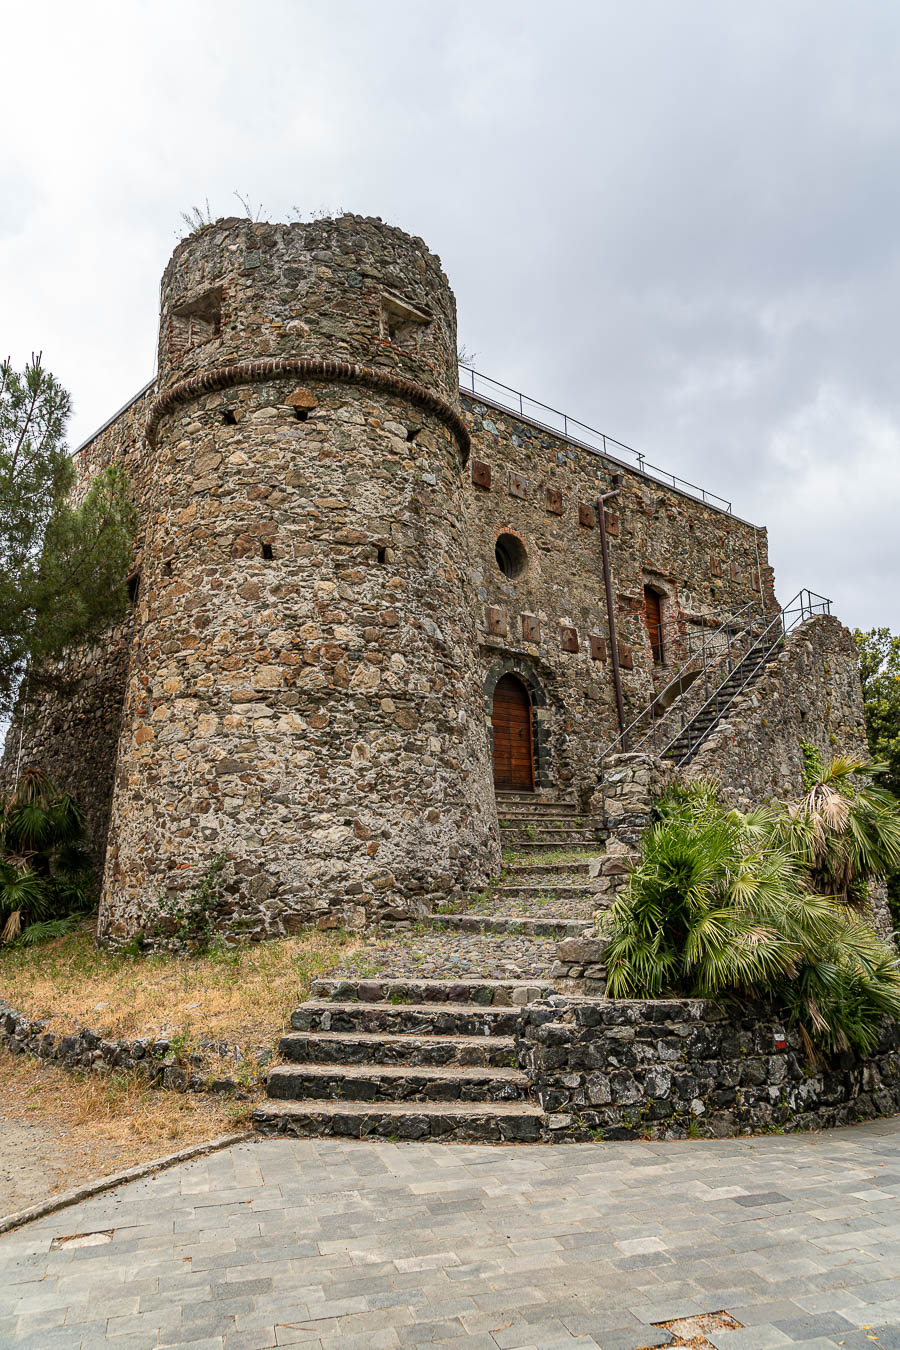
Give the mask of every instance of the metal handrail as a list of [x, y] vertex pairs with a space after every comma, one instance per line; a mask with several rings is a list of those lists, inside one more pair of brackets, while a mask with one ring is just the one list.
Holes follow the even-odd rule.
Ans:
[[[460, 387], [462, 391], [505, 411], [512, 411], [540, 428], [562, 436], [569, 442], [591, 453], [601, 455], [626, 468], [635, 469], [635, 465], [619, 459], [615, 451], [624, 452], [637, 460], [636, 471], [697, 498], [717, 510], [732, 514], [732, 502], [647, 461], [642, 452], [593, 427], [469, 367], [459, 363]], [[525, 409], [535, 409], [558, 420], [557, 425], [534, 415]], [[481, 385], [491, 386], [488, 393]]]
[[[698, 709], [693, 716], [668, 743], [661, 752], [661, 758], [688, 732], [688, 746], [676, 761], [676, 767], [681, 767], [691, 757], [695, 750], [717, 725], [736, 699], [761, 670], [775, 650], [794, 629], [816, 614], [831, 614], [831, 600], [804, 588], [771, 621], [758, 637], [743, 659]], [[690, 731], [702, 714], [715, 703], [715, 714], [712, 722], [705, 726], [695, 742]], [[746, 664], [747, 668], [737, 686], [724, 704], [720, 707], [719, 698], [722, 690]], [[761, 653], [752, 668], [749, 664], [754, 655], [760, 653], [760, 647], [767, 635], [777, 626], [778, 634]]]
[[[686, 635], [679, 633], [680, 638], [687, 637], [688, 656], [662, 688], [656, 691], [653, 698], [601, 753], [602, 758], [627, 742], [637, 726], [648, 718], [652, 719], [651, 730], [631, 749], [636, 752], [645, 746], [648, 740], [653, 740], [655, 746], [658, 741], [660, 724], [669, 714], [677, 710], [686, 690], [659, 716], [660, 701], [673, 686], [683, 681], [688, 674], [694, 675], [691, 684], [722, 658], [731, 654], [732, 639], [745, 637], [753, 619], [764, 613], [761, 600], [752, 600], [722, 621], [710, 632], [704, 627], [699, 636], [689, 629]], [[726, 648], [717, 648], [716, 640], [724, 633], [731, 633]], [[696, 664], [699, 658], [701, 662], [699, 671]]]

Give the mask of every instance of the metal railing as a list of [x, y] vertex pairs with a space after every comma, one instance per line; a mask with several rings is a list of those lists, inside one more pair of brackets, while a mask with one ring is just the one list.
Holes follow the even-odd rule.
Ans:
[[686, 763], [725, 715], [736, 699], [757, 676], [790, 632], [817, 614], [831, 614], [831, 600], [804, 588], [770, 622], [758, 636], [744, 658], [696, 711], [662, 751], [661, 757], [673, 757], [677, 768]]
[[[726, 647], [694, 654], [665, 688], [690, 675], [690, 683], [632, 750], [639, 751], [650, 746], [662, 758], [673, 758], [677, 767], [683, 766], [726, 714], [736, 699], [757, 676], [788, 634], [816, 614], [831, 614], [831, 600], [804, 588], [774, 617], [769, 618], [762, 612], [760, 602], [753, 602], [724, 622], [715, 633], [720, 634], [739, 618], [743, 618], [743, 627], [728, 637]], [[645, 719], [652, 718], [664, 691], [660, 691], [625, 731], [625, 735]], [[702, 700], [697, 704], [687, 697], [703, 678]], [[620, 735], [604, 752], [604, 756], [621, 747], [623, 739]], [[742, 646], [743, 651], [735, 662], [734, 655]], [[717, 681], [710, 693], [712, 678]], [[673, 727], [672, 716], [678, 725]]]
[[[732, 515], [732, 502], [649, 462], [642, 452], [560, 411], [464, 365], [459, 364], [460, 388], [462, 392], [501, 410], [513, 413], [544, 430], [560, 435], [577, 447], [605, 457], [614, 463], [661, 482], [698, 499], [718, 510]], [[620, 457], [621, 453], [633, 457], [634, 462]]]
[[[728, 676], [745, 654], [752, 630], [764, 626], [768, 616], [760, 600], [753, 600], [714, 626], [710, 623], [702, 625], [699, 632], [679, 623], [675, 639], [684, 659], [662, 687], [655, 692], [653, 698], [604, 750], [601, 758], [623, 747], [636, 752], [649, 748], [657, 751], [670, 740], [673, 722], [680, 718], [678, 731], [686, 724], [686, 695], [702, 678], [708, 696], [711, 672], [725, 665]], [[673, 645], [671, 637], [667, 645]]]

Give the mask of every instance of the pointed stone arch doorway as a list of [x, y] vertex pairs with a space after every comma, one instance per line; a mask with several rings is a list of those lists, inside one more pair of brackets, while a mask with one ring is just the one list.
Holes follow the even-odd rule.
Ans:
[[498, 680], [494, 689], [491, 720], [493, 748], [493, 773], [495, 790], [533, 792], [535, 785], [531, 698], [524, 682], [513, 673], [506, 673]]

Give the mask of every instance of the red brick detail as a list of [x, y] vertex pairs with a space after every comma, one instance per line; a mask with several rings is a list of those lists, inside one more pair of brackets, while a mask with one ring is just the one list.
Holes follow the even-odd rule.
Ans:
[[552, 513], [560, 515], [563, 513], [563, 501], [561, 489], [550, 487], [546, 487], [546, 500], [547, 510]]
[[471, 475], [473, 484], [482, 488], [489, 490], [491, 486], [491, 469], [489, 465], [481, 461], [473, 460], [471, 466]]
[[577, 630], [571, 627], [563, 627], [561, 631], [561, 646], [563, 651], [572, 652], [579, 652], [579, 642]]
[[243, 362], [202, 372], [176, 384], [155, 399], [148, 414], [145, 430], [147, 441], [153, 444], [159, 421], [180, 403], [226, 387], [287, 377], [306, 379], [341, 380], [363, 385], [409, 401], [435, 414], [455, 436], [465, 463], [469, 457], [471, 445], [469, 432], [461, 416], [451, 404], [438, 394], [402, 376], [359, 364], [317, 357], [275, 357]]
[[607, 658], [607, 644], [605, 639], [598, 635], [592, 634], [589, 635], [590, 649], [591, 656], [593, 660], [605, 662]]

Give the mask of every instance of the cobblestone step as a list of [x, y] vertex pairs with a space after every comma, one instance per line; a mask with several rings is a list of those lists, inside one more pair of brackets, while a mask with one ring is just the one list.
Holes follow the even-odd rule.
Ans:
[[[567, 852], [581, 853], [595, 855], [603, 850], [604, 835], [601, 830], [598, 835], [568, 843], [562, 843], [546, 840], [525, 838], [509, 840], [502, 838], [501, 842], [504, 853], [531, 854], [539, 855], [550, 851], [563, 850]], [[501, 831], [501, 836], [506, 832]], [[503, 863], [507, 866], [512, 864]]]
[[504, 874], [513, 881], [516, 877], [537, 876], [549, 876], [562, 875], [566, 876], [585, 875], [589, 874], [589, 862], [587, 860], [555, 863], [525, 862], [504, 864]]
[[519, 1069], [498, 1067], [435, 1066], [332, 1064], [275, 1065], [267, 1075], [267, 1097], [278, 1100], [313, 1100], [482, 1102], [517, 1101], [527, 1098], [529, 1085], [528, 1076]]
[[452, 1106], [441, 1103], [423, 1103], [419, 1104], [306, 1101], [302, 1103], [268, 1101], [253, 1111], [253, 1120], [258, 1132], [264, 1135], [367, 1137], [409, 1140], [430, 1138], [458, 1142], [537, 1142], [543, 1137], [545, 1117], [540, 1108], [527, 1103], [469, 1103]]
[[598, 828], [552, 827], [541, 825], [535, 831], [526, 833], [525, 828], [500, 828], [501, 847], [516, 848], [527, 843], [538, 844], [545, 850], [552, 847], [565, 848], [580, 845], [589, 846], [596, 852], [598, 844], [606, 835]]
[[433, 928], [453, 931], [474, 932], [509, 933], [545, 938], [549, 937], [560, 938], [578, 936], [591, 926], [589, 921], [548, 916], [544, 917], [467, 912], [459, 914], [432, 915], [429, 921]]
[[544, 805], [561, 806], [576, 809], [578, 804], [574, 796], [563, 792], [543, 790], [528, 792], [524, 791], [500, 790], [495, 792], [495, 798], [498, 808], [502, 805], [522, 805], [532, 807]]
[[312, 982], [310, 993], [313, 998], [345, 1001], [428, 1003], [432, 1002], [471, 1003], [482, 1006], [523, 1006], [556, 991], [551, 982], [495, 979], [484, 980], [391, 978], [361, 979], [319, 978]]
[[515, 1038], [510, 1035], [420, 1035], [339, 1031], [289, 1032], [279, 1041], [279, 1053], [292, 1063], [379, 1064], [402, 1064], [416, 1066], [443, 1066], [451, 1064], [470, 1067], [515, 1067]]
[[555, 883], [549, 878], [544, 881], [537, 879], [532, 882], [501, 882], [492, 887], [489, 893], [489, 898], [502, 902], [503, 898], [532, 899], [539, 905], [543, 900], [555, 898], [565, 899], [590, 897], [594, 892], [589, 884], [577, 884]]
[[291, 1026], [295, 1031], [306, 1032], [332, 1031], [356, 1035], [363, 1033], [469, 1037], [510, 1037], [517, 1032], [520, 1007], [499, 1005], [485, 1006], [464, 1002], [398, 1003], [335, 1002], [327, 1000], [309, 1000], [296, 1009], [291, 1016]]

